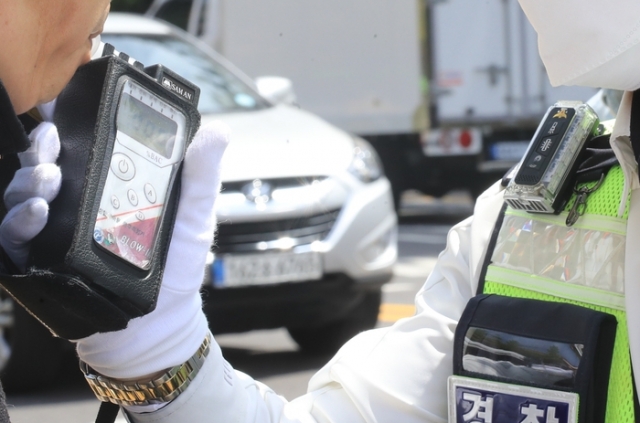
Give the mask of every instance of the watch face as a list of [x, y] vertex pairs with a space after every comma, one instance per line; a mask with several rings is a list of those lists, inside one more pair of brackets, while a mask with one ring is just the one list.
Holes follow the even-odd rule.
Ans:
[[94, 241], [101, 247], [141, 269], [150, 269], [159, 226], [176, 172], [184, 153], [186, 132], [186, 118], [184, 114], [145, 88], [127, 78], [121, 90], [116, 116], [116, 136], [107, 177], [100, 201], [100, 206], [93, 234]]

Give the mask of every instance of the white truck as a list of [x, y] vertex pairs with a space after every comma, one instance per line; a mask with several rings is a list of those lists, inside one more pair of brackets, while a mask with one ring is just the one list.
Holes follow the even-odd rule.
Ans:
[[412, 188], [438, 197], [453, 189], [465, 188], [476, 194], [505, 173], [522, 155], [540, 119], [548, 107], [559, 99], [586, 100], [596, 92], [592, 89], [572, 87], [552, 88], [537, 53], [536, 35], [515, 0], [154, 0], [147, 13], [178, 24], [199, 36], [250, 75], [278, 75], [292, 80], [299, 105], [338, 126], [370, 141], [378, 151], [397, 200], [401, 192]]

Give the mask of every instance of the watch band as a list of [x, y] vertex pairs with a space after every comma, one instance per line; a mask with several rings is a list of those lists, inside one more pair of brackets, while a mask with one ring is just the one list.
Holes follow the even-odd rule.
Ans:
[[92, 369], [84, 362], [80, 360], [80, 368], [93, 392], [100, 401], [112, 403], [123, 406], [159, 404], [169, 402], [174, 399], [187, 388], [195, 378], [210, 350], [211, 334], [209, 333], [193, 356], [183, 363], [170, 369], [161, 376], [150, 381], [144, 382], [129, 381], [125, 382], [113, 379], [97, 374], [92, 373]]

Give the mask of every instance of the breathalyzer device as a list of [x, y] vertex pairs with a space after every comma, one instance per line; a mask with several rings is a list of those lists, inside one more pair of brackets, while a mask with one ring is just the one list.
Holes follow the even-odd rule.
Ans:
[[179, 198], [181, 164], [187, 147], [200, 125], [200, 116], [198, 112], [199, 88], [162, 65], [145, 67], [106, 44], [101, 58], [95, 59], [80, 68], [58, 98], [54, 118], [60, 136], [61, 150], [58, 162], [62, 172], [62, 183], [59, 195], [51, 202], [49, 221], [44, 229], [32, 242], [28, 267], [75, 275], [104, 295], [143, 314], [154, 309]]
[[508, 184], [504, 196], [505, 202], [514, 209], [535, 213], [560, 213], [568, 201], [573, 185], [576, 168], [579, 164], [578, 157], [584, 150], [588, 140], [599, 134], [600, 128], [598, 116], [590, 106], [581, 102], [569, 101], [559, 101], [549, 108], [536, 131], [515, 175]]

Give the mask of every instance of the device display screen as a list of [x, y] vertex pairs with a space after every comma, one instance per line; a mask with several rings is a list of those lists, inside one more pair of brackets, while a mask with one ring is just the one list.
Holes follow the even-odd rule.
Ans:
[[166, 158], [170, 158], [172, 156], [177, 130], [177, 123], [138, 100], [126, 92], [121, 97], [117, 122], [118, 129], [122, 132]]
[[109, 170], [103, 190], [93, 236], [94, 241], [101, 247], [141, 269], [149, 269], [158, 231], [175, 173], [184, 154], [187, 121], [183, 112], [166, 102], [157, 94], [131, 80], [127, 80], [123, 85], [117, 112], [115, 140], [111, 156]]

